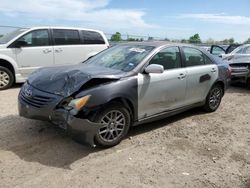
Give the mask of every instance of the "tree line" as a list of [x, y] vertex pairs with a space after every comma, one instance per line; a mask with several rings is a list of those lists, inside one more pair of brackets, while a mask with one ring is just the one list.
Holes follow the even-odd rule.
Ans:
[[[185, 43], [199, 44], [204, 43], [212, 45], [215, 44], [237, 44], [239, 43], [235, 42], [234, 38], [225, 39], [220, 41], [217, 41], [211, 38], [210, 38], [207, 40], [202, 42], [202, 41], [199, 34], [198, 33], [194, 34], [194, 35], [189, 37], [189, 39], [173, 40], [171, 40], [167, 38], [163, 39], [166, 41], [176, 42]], [[144, 38], [133, 38], [129, 37], [126, 39], [122, 39], [122, 36], [120, 32], [117, 32], [111, 36], [110, 40], [115, 42], [126, 41], [144, 41]], [[249, 38], [243, 43], [246, 44], [250, 44], [250, 38]], [[154, 38], [152, 37], [148, 37], [147, 40], [154, 40]]]

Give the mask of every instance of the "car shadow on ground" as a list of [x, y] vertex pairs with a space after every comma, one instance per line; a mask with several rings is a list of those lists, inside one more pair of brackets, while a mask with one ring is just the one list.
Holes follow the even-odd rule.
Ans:
[[[12, 115], [0, 118], [0, 126], [2, 131], [0, 133], [0, 150], [9, 151], [14, 153], [22, 160], [29, 162], [36, 162], [48, 166], [62, 168], [66, 169], [70, 169], [70, 165], [76, 161], [84, 158], [88, 156], [89, 154], [97, 152], [102, 151], [101, 149], [97, 148], [92, 148], [88, 146], [76, 143], [66, 132], [47, 122], [38, 121], [26, 119], [15, 115]], [[135, 127], [131, 128], [128, 136], [134, 136], [165, 126], [169, 124], [187, 117], [197, 115], [203, 112], [197, 109], [194, 109], [172, 117], [151, 123], [145, 124]]]

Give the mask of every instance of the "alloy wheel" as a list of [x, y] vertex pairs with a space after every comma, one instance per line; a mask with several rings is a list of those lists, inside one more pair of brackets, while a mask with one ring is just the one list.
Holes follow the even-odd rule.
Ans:
[[211, 92], [209, 100], [209, 105], [212, 109], [216, 109], [219, 105], [221, 100], [221, 93], [222, 95], [221, 91], [222, 93], [221, 89], [216, 87], [217, 88], [214, 88]]
[[100, 138], [104, 141], [107, 142], [111, 142], [115, 140], [121, 136], [125, 128], [126, 124], [126, 119], [123, 113], [117, 110], [113, 110], [104, 115], [103, 118], [101, 120], [102, 127], [99, 131]]
[[4, 88], [5, 87], [9, 84], [10, 80], [10, 76], [4, 71], [1, 70], [0, 73], [0, 88]]

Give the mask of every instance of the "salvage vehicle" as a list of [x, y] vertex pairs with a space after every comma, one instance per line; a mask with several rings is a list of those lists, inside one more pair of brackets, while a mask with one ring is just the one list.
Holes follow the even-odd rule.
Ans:
[[223, 55], [231, 53], [232, 51], [242, 45], [236, 44], [232, 44], [230, 45], [212, 45], [210, 48], [210, 53], [217, 56], [222, 57]]
[[221, 100], [228, 85], [230, 74], [229, 66], [216, 57], [197, 47], [180, 44], [175, 44], [163, 42], [141, 42], [137, 43], [121, 44], [108, 49], [100, 53], [88, 60], [83, 64], [72, 66], [67, 66], [47, 68], [40, 69], [33, 73], [21, 89], [18, 100], [20, 116], [28, 118], [49, 121], [68, 131], [77, 139], [93, 146], [111, 147], [119, 143], [127, 134], [130, 127], [168, 117], [195, 107], [202, 107], [209, 112], [213, 112], [219, 107]]
[[229, 64], [232, 70], [231, 77], [232, 84], [233, 83], [240, 82], [245, 84], [248, 87], [250, 87], [250, 44], [245, 44], [247, 45], [242, 45], [236, 48], [232, 51], [229, 53], [221, 54], [222, 60], [223, 60]]
[[23, 83], [32, 72], [37, 69], [42, 67], [55, 66], [70, 64], [76, 64], [88, 59], [101, 51], [106, 49], [109, 45], [108, 41], [103, 32], [95, 30], [79, 28], [51, 27], [36, 27], [34, 28], [21, 28], [7, 34], [0, 38], [0, 90], [8, 89], [14, 83]]

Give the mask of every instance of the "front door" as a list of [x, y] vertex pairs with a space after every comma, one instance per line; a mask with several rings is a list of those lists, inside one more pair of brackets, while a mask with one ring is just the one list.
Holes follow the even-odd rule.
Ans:
[[180, 55], [179, 47], [169, 47], [160, 51], [150, 60], [149, 64], [158, 64], [164, 67], [164, 73], [149, 73], [151, 74], [143, 73], [138, 75], [138, 115], [139, 119], [145, 118], [170, 110], [178, 108], [183, 106], [185, 102], [186, 84], [186, 70], [182, 66]]
[[49, 38], [49, 34], [47, 29], [43, 29], [41, 30], [35, 30], [28, 33], [18, 39], [18, 41], [22, 41], [23, 46], [20, 47], [15, 49], [15, 52], [20, 73], [21, 73], [23, 77], [27, 77], [31, 72], [40, 67], [53, 66], [54, 62], [53, 55], [53, 49], [51, 45], [50, 44]]

